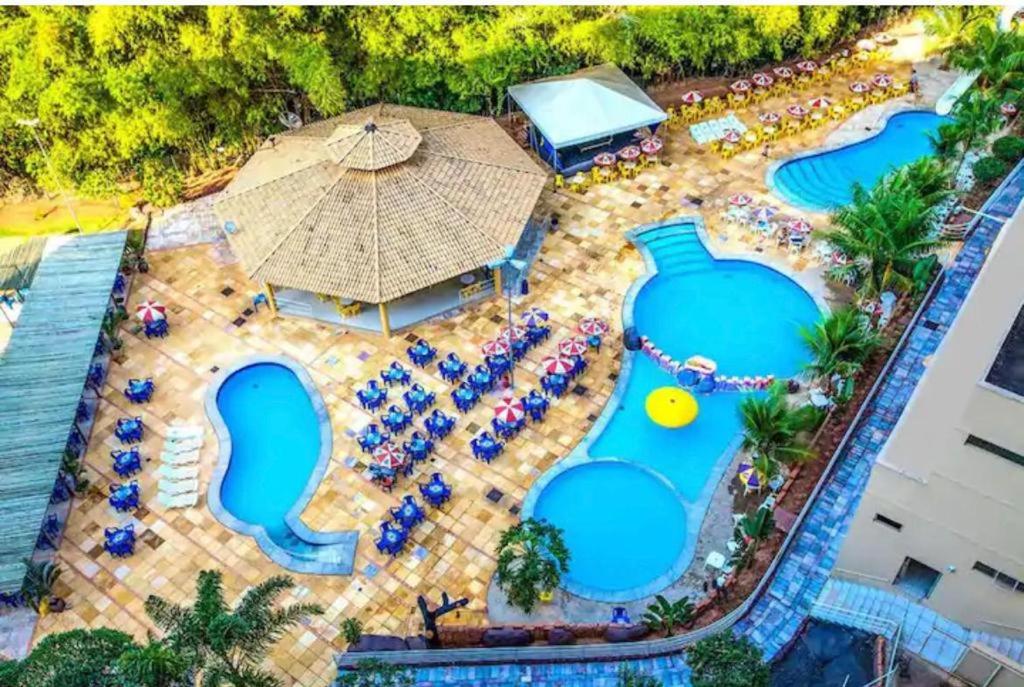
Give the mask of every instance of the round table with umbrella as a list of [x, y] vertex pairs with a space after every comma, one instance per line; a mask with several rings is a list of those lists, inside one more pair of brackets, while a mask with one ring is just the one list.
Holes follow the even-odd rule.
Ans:
[[781, 116], [776, 112], [772, 112], [763, 112], [758, 115], [758, 119], [760, 123], [767, 126], [771, 126], [777, 124], [781, 120]]
[[397, 470], [403, 466], [405, 462], [405, 454], [393, 441], [388, 441], [383, 443], [375, 449], [372, 454], [373, 458], [375, 464], [383, 468], [390, 470]]
[[737, 473], [739, 480], [747, 490], [759, 491], [764, 485], [767, 477], [750, 462], [745, 460], [740, 462]]
[[481, 351], [485, 356], [500, 355], [508, 355], [510, 351], [509, 343], [499, 340], [485, 342], [481, 347]]
[[641, 154], [640, 146], [633, 145], [629, 145], [619, 151], [618, 156], [622, 160], [630, 162], [635, 161]]
[[744, 94], [751, 90], [751, 82], [745, 79], [741, 79], [734, 82], [730, 85], [730, 89], [735, 93]]
[[605, 334], [609, 331], [609, 326], [603, 319], [591, 316], [583, 318], [578, 325], [578, 330], [582, 333], [589, 336], [601, 336]]
[[750, 79], [753, 84], [759, 88], [767, 88], [773, 85], [774, 79], [766, 73], [755, 73]]
[[739, 143], [741, 140], [741, 136], [739, 132], [734, 129], [729, 129], [724, 132], [722, 137], [722, 141], [726, 143], [734, 145]]
[[166, 319], [166, 306], [152, 299], [147, 299], [136, 306], [136, 317], [145, 324]]
[[525, 407], [522, 401], [510, 393], [506, 393], [494, 408], [494, 416], [498, 421], [509, 425], [513, 425], [523, 420], [526, 414]]
[[870, 91], [871, 87], [868, 83], [861, 81], [855, 81], [849, 84], [850, 91], [856, 94], [864, 94]]
[[558, 351], [564, 356], [582, 356], [588, 351], [588, 345], [585, 339], [579, 336], [575, 336], [561, 341], [558, 345]]
[[770, 206], [760, 206], [753, 212], [752, 217], [755, 222], [760, 225], [764, 225], [770, 222], [771, 220], [778, 212], [777, 208]]
[[734, 194], [728, 197], [728, 203], [733, 206], [740, 207], [744, 207], [749, 205], [753, 202], [753, 198], [749, 195], [744, 193], [737, 193], [739, 194]]
[[651, 157], [657, 156], [663, 148], [664, 144], [661, 138], [657, 136], [652, 136], [641, 140], [640, 145], [641, 151], [645, 154]]
[[808, 107], [814, 110], [828, 110], [832, 105], [832, 101], [823, 96], [819, 96], [813, 98], [808, 101]]
[[526, 330], [518, 326], [514, 326], [510, 328], [508, 327], [503, 328], [499, 334], [497, 341], [510, 345], [513, 340], [522, 340], [526, 338]]
[[806, 74], [815, 72], [818, 67], [817, 63], [812, 60], [803, 60], [795, 64], [795, 66], [798, 70]]
[[813, 228], [811, 224], [805, 220], [797, 218], [799, 219], [794, 219], [786, 223], [786, 230], [792, 233], [809, 234]]
[[537, 307], [532, 307], [521, 314], [521, 318], [528, 327], [542, 327], [549, 317], [548, 313]]
[[795, 75], [792, 69], [788, 67], [783, 66], [781, 67], [777, 67], [773, 69], [773, 73], [779, 78], [784, 79], [790, 79]]
[[680, 99], [683, 104], [691, 106], [700, 104], [705, 99], [701, 92], [695, 90], [691, 90], [683, 94]]
[[786, 113], [795, 118], [803, 118], [809, 114], [809, 110], [803, 106], [796, 104], [798, 105], [792, 105], [786, 108]]
[[568, 358], [560, 355], [558, 356], [547, 356], [541, 360], [542, 369], [549, 374], [569, 375], [573, 368], [573, 362]]
[[872, 82], [876, 87], [885, 89], [890, 88], [893, 84], [893, 78], [891, 75], [883, 73], [879, 73], [872, 78]]
[[594, 164], [600, 167], [610, 167], [615, 164], [616, 160], [615, 154], [605, 151], [594, 156], [593, 160]]

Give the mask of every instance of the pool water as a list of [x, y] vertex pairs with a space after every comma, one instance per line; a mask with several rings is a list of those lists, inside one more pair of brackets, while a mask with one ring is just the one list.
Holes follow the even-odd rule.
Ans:
[[[670, 584], [691, 562], [699, 529], [711, 496], [735, 450], [741, 430], [737, 407], [743, 395], [731, 391], [698, 396], [699, 415], [690, 426], [667, 430], [649, 421], [643, 405], [648, 394], [656, 388], [675, 385], [674, 379], [642, 353], [634, 354], [602, 416], [576, 452], [554, 468], [555, 478], [539, 480], [532, 515], [547, 519], [564, 529], [572, 557], [566, 588], [585, 597], [624, 602], [646, 596]], [[646, 250], [659, 271], [640, 287], [625, 320], [678, 361], [699, 354], [716, 361], [720, 375], [788, 377], [800, 371], [805, 356], [797, 329], [818, 319], [818, 307], [807, 292], [784, 274], [753, 262], [714, 259], [705, 248], [693, 224], [678, 224], [641, 231], [633, 240]]]
[[881, 132], [864, 140], [832, 150], [814, 152], [791, 159], [769, 173], [769, 185], [786, 201], [796, 206], [814, 211], [826, 211], [849, 204], [852, 200], [852, 188], [856, 182], [869, 190], [882, 176], [893, 169], [934, 153], [929, 135], [936, 133], [940, 125], [952, 120], [930, 111], [910, 111], [892, 115]]

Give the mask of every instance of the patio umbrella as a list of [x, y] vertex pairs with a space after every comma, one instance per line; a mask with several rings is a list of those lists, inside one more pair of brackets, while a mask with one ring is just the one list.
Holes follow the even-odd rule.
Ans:
[[584, 334], [589, 335], [602, 335], [608, 332], [609, 326], [603, 319], [595, 317], [588, 317], [581, 319], [578, 325], [578, 330]]
[[498, 337], [498, 341], [508, 344], [511, 344], [512, 340], [518, 340], [526, 338], [526, 330], [518, 326], [514, 326], [511, 328], [507, 327], [501, 330]]
[[875, 75], [872, 79], [872, 83], [879, 88], [888, 88], [892, 86], [893, 82], [892, 75], [881, 73]]
[[596, 166], [607, 167], [614, 165], [616, 161], [616, 157], [613, 153], [607, 152], [601, 152], [594, 156], [593, 160]]
[[782, 117], [776, 112], [763, 112], [758, 115], [758, 119], [762, 124], [771, 125], [778, 123]]
[[806, 108], [800, 105], [792, 105], [786, 108], [786, 112], [790, 115], [797, 118], [801, 118], [807, 115], [809, 112]]
[[741, 139], [739, 132], [734, 129], [729, 129], [723, 134], [722, 138], [725, 142], [733, 144], [738, 143]]
[[882, 45], [891, 45], [896, 43], [896, 39], [889, 34], [883, 32], [876, 34], [872, 37], [875, 43]]
[[803, 219], [795, 219], [788, 222], [786, 225], [788, 231], [797, 233], [806, 234], [812, 232], [812, 225]]
[[870, 85], [864, 82], [860, 81], [856, 81], [849, 84], [849, 89], [853, 92], [858, 94], [862, 94], [870, 91]]
[[774, 81], [772, 77], [765, 73], [755, 73], [751, 78], [751, 80], [756, 86], [764, 88], [772, 85]]
[[495, 407], [494, 411], [494, 415], [499, 421], [510, 424], [520, 421], [525, 415], [525, 408], [521, 400], [516, 398], [510, 394], [506, 394], [498, 403]]
[[387, 441], [376, 448], [373, 452], [373, 456], [374, 462], [382, 467], [394, 470], [400, 468], [405, 463], [405, 454], [391, 441]]
[[1017, 114], [1018, 110], [1017, 106], [1014, 104], [1009, 102], [1005, 102], [1000, 105], [1000, 110], [1002, 114], [1009, 117]]
[[644, 154], [654, 155], [661, 151], [663, 147], [663, 142], [661, 138], [657, 136], [652, 136], [641, 141], [640, 147]]
[[753, 202], [753, 198], [750, 195], [743, 193], [731, 195], [728, 199], [729, 204], [734, 206], [741, 207], [749, 205]]
[[694, 105], [703, 101], [704, 97], [699, 91], [693, 90], [684, 93], [681, 97], [681, 102], [688, 105]]
[[754, 220], [759, 223], [768, 223], [777, 213], [777, 209], [770, 206], [761, 206], [753, 213]]
[[481, 347], [481, 351], [485, 356], [500, 355], [507, 355], [510, 351], [509, 343], [499, 340], [485, 342]]
[[553, 374], [560, 374], [565, 375], [571, 372], [573, 365], [572, 361], [565, 357], [561, 356], [547, 356], [541, 360], [542, 367], [546, 373]]
[[875, 42], [870, 39], [861, 39], [855, 44], [855, 48], [859, 51], [865, 52], [869, 52], [875, 50], [877, 46]]
[[812, 72], [816, 70], [818, 66], [815, 61], [809, 60], [804, 60], [799, 62], [795, 65], [797, 69], [803, 72], [808, 73]]
[[639, 147], [634, 145], [630, 145], [619, 151], [618, 156], [622, 159], [628, 161], [636, 160], [641, 155], [641, 151]]
[[832, 105], [832, 101], [823, 96], [818, 96], [808, 101], [808, 106], [813, 109], [823, 110], [827, 109]]
[[536, 307], [532, 307], [521, 314], [521, 318], [527, 326], [535, 327], [542, 326], [549, 318], [548, 313]]
[[588, 349], [586, 341], [581, 337], [577, 336], [562, 340], [558, 345], [558, 351], [565, 356], [584, 355]]
[[793, 77], [794, 73], [789, 67], [782, 66], [773, 69], [773, 73], [778, 77], [784, 79], [788, 79]]
[[741, 483], [747, 487], [756, 489], [762, 487], [764, 482], [764, 474], [757, 470], [753, 464], [747, 461], [741, 461], [738, 467], [737, 475]]
[[166, 319], [166, 307], [153, 299], [148, 299], [136, 306], [136, 317], [144, 323], [148, 323]]
[[743, 93], [749, 91], [751, 88], [751, 82], [745, 79], [741, 79], [731, 84], [730, 89], [738, 93]]

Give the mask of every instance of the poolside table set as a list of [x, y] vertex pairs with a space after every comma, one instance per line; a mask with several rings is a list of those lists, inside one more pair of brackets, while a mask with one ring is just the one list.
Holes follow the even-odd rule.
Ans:
[[388, 396], [388, 390], [380, 386], [376, 379], [371, 379], [363, 389], [357, 390], [356, 395], [361, 407], [365, 410], [376, 410], [382, 407], [387, 400]]
[[140, 489], [138, 483], [134, 481], [127, 484], [116, 484], [110, 485], [110, 493], [108, 499], [110, 506], [119, 512], [125, 512], [137, 509], [139, 505], [140, 493]]
[[141, 417], [135, 417], [133, 418], [121, 418], [117, 420], [115, 427], [115, 437], [123, 444], [132, 444], [141, 442], [143, 437], [144, 427]]
[[407, 353], [411, 361], [418, 367], [423, 368], [435, 359], [437, 353], [437, 349], [431, 346], [424, 339], [419, 339], [414, 345], [407, 348]]
[[136, 537], [134, 531], [134, 525], [130, 523], [122, 527], [118, 528], [106, 528], [104, 531], [104, 541], [103, 548], [114, 557], [120, 558], [129, 556], [134, 553]]
[[118, 476], [124, 478], [129, 477], [142, 470], [141, 461], [141, 457], [137, 446], [133, 446], [128, 450], [116, 450], [109, 452], [113, 462], [113, 469]]
[[403, 394], [403, 399], [410, 411], [417, 415], [421, 415], [431, 406], [435, 404], [436, 400], [436, 396], [434, 392], [428, 392], [423, 386], [418, 383], [414, 383], [409, 390]]
[[[375, 543], [379, 552], [387, 554], [393, 557], [402, 552], [409, 538], [412, 528], [425, 521], [426, 513], [412, 495], [405, 495], [398, 507], [389, 509], [393, 521], [383, 521], [380, 525], [380, 536]], [[419, 485], [419, 490], [425, 501], [433, 507], [439, 507], [448, 501], [451, 495], [451, 486], [445, 483], [440, 473], [434, 472], [427, 483]]]
[[155, 386], [151, 377], [144, 379], [130, 379], [127, 386], [123, 392], [125, 396], [131, 403], [136, 404], [146, 403], [150, 401], [155, 390]]

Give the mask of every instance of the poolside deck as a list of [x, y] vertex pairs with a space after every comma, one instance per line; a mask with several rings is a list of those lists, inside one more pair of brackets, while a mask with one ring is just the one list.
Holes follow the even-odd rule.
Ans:
[[[261, 553], [254, 541], [222, 527], [205, 507], [205, 498], [195, 510], [166, 511], [156, 503], [153, 473], [167, 423], [200, 423], [208, 428], [202, 456], [201, 483], [205, 489], [217, 458], [214, 438], [202, 410], [206, 386], [217, 370], [246, 353], [280, 353], [302, 362], [319, 387], [332, 417], [335, 450], [331, 465], [303, 520], [314, 530], [358, 529], [361, 533], [353, 577], [298, 576], [300, 597], [322, 603], [328, 612], [280, 643], [271, 658], [288, 683], [325, 684], [334, 674], [332, 653], [343, 646], [338, 627], [344, 617], [359, 617], [368, 632], [415, 633], [419, 625], [415, 595], [436, 599], [442, 591], [472, 599], [457, 622], [484, 622], [486, 592], [494, 566], [494, 550], [499, 532], [516, 520], [517, 507], [534, 478], [574, 447], [596, 417], [613, 388], [618, 366], [621, 303], [626, 290], [643, 269], [640, 256], [625, 243], [624, 233], [637, 225], [680, 214], [705, 216], [714, 249], [725, 256], [751, 255], [790, 272], [813, 293], [833, 299], [811, 250], [795, 256], [724, 225], [717, 216], [729, 194], [742, 191], [767, 199], [764, 174], [769, 162], [849, 131], [862, 133], [870, 117], [912, 103], [910, 98], [867, 109], [838, 129], [835, 124], [781, 141], [767, 160], [754, 150], [727, 161], [699, 150], [682, 127], [671, 133], [663, 159], [670, 164], [642, 173], [637, 179], [599, 186], [582, 195], [544, 191], [541, 204], [560, 216], [559, 231], [547, 237], [532, 273], [530, 294], [516, 308], [538, 305], [552, 313], [554, 336], [517, 368], [517, 388], [537, 388], [536, 365], [584, 314], [606, 317], [614, 329], [575, 392], [556, 404], [544, 423], [527, 430], [490, 466], [472, 459], [467, 442], [489, 420], [491, 401], [459, 420], [455, 433], [440, 444], [436, 459], [416, 474], [440, 471], [456, 486], [452, 502], [414, 531], [412, 548], [393, 561], [378, 554], [373, 545], [377, 524], [408, 490], [408, 479], [388, 495], [375, 488], [350, 463], [360, 455], [352, 434], [371, 419], [355, 403], [354, 388], [396, 359], [405, 361], [406, 338], [383, 339], [298, 319], [272, 319], [267, 311], [251, 312], [251, 297], [257, 290], [218, 243], [151, 252], [151, 271], [137, 280], [131, 302], [153, 296], [168, 305], [172, 332], [166, 339], [149, 340], [126, 330], [126, 360], [111, 371], [87, 460], [94, 491], [76, 501], [60, 551], [65, 570], [62, 582], [70, 610], [41, 620], [37, 635], [79, 627], [111, 626], [142, 636], [148, 627], [142, 604], [150, 593], [181, 601], [193, 598], [196, 573], [209, 567], [223, 569], [229, 597], [280, 569]], [[119, 393], [128, 377], [153, 376], [158, 387], [153, 402], [140, 408], [149, 430], [141, 452], [150, 459], [140, 480], [145, 508], [135, 514], [140, 542], [134, 557], [116, 561], [102, 551], [102, 529], [117, 522], [101, 493], [114, 478], [109, 459], [115, 418], [138, 412]], [[447, 319], [416, 326], [410, 333], [474, 362], [480, 359], [478, 347], [502, 327], [503, 304], [489, 299]], [[921, 67], [926, 102], [941, 91], [943, 73]], [[415, 372], [414, 378], [436, 392], [447, 410], [447, 385], [432, 373]], [[795, 102], [821, 93], [837, 95], [846, 85], [839, 80], [789, 97]], [[786, 102], [765, 104], [781, 111]]]

